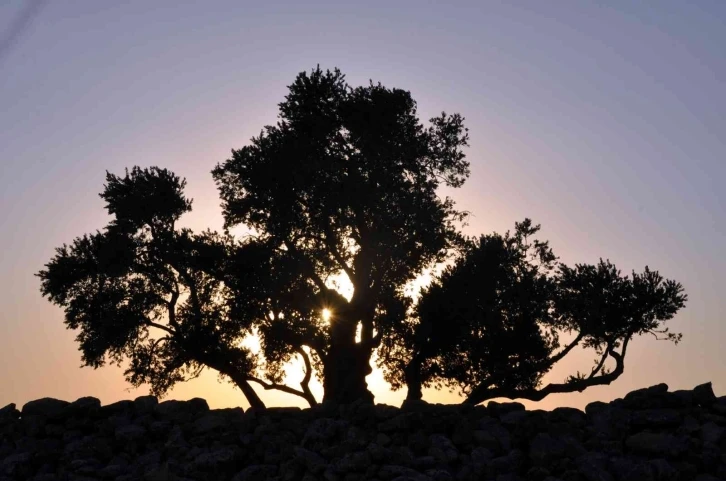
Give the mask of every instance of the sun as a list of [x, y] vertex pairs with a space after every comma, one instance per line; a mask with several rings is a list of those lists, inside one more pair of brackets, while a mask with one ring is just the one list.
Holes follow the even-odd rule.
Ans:
[[330, 319], [332, 314], [331, 310], [327, 308], [324, 308], [322, 311], [322, 317], [325, 322], [329, 322]]

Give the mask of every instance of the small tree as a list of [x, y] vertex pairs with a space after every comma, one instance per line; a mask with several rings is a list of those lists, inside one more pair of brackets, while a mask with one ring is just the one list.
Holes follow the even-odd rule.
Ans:
[[[680, 284], [663, 278], [646, 267], [643, 273], [624, 276], [610, 262], [601, 260], [597, 265], [577, 265], [571, 268], [559, 262], [547, 243], [532, 238], [540, 229], [527, 220], [516, 224], [514, 233], [488, 235], [471, 242], [461, 257], [425, 290], [412, 316], [391, 330], [396, 333], [384, 340], [381, 359], [388, 380], [394, 388], [408, 387], [407, 400], [420, 400], [422, 386], [444, 386], [461, 390], [466, 397], [465, 403], [476, 404], [495, 397], [520, 398], [538, 401], [550, 394], [580, 391], [595, 385], [609, 384], [623, 373], [627, 345], [634, 336], [648, 333], [677, 343], [682, 335], [672, 333], [661, 325], [685, 305], [686, 297]], [[578, 346], [593, 349], [598, 354], [594, 366], [584, 374], [578, 372], [563, 383], [541, 386], [542, 377], [558, 362]], [[608, 358], [615, 362], [614, 369], [607, 368]]]
[[[148, 169], [135, 168], [122, 177], [107, 173], [107, 183], [102, 196], [113, 219], [103, 231], [81, 237], [58, 249], [55, 256], [38, 275], [42, 279], [41, 292], [53, 302], [65, 308], [65, 322], [69, 329], [79, 329], [78, 338], [84, 365], [97, 368], [110, 361], [119, 365], [128, 360], [125, 376], [132, 385], [150, 384], [153, 394], [162, 395], [176, 383], [198, 376], [204, 367], [212, 368], [237, 385], [253, 407], [265, 407], [249, 383], [254, 381], [267, 389], [278, 389], [301, 396], [314, 405], [315, 400], [308, 388], [311, 368], [299, 389], [263, 380], [256, 376], [260, 361], [241, 343], [268, 314], [265, 310], [268, 288], [275, 283], [270, 273], [275, 260], [265, 245], [251, 240], [236, 243], [231, 237], [209, 232], [198, 234], [174, 226], [181, 215], [191, 210], [191, 201], [183, 196], [185, 181], [166, 170], [153, 167]], [[308, 361], [306, 353], [299, 352]]]

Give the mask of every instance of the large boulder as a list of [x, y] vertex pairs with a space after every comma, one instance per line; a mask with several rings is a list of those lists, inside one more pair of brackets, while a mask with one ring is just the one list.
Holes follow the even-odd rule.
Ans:
[[58, 417], [62, 415], [70, 404], [69, 402], [52, 398], [42, 398], [36, 400], [30, 401], [24, 405], [21, 411], [21, 415], [25, 416]]

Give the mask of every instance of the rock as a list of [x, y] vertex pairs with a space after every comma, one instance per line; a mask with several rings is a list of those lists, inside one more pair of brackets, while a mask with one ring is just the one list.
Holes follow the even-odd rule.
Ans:
[[719, 443], [723, 437], [725, 429], [712, 422], [708, 422], [701, 427], [701, 439], [704, 444], [711, 444], [715, 445]]
[[591, 417], [596, 414], [609, 409], [609, 404], [599, 401], [595, 401], [586, 405], [585, 410], [586, 415]]
[[133, 404], [135, 411], [140, 414], [148, 414], [154, 412], [155, 408], [159, 403], [157, 396], [148, 395], [146, 396], [140, 396], [133, 400]]
[[610, 467], [617, 481], [655, 481], [653, 468], [646, 462], [630, 458], [619, 457], [611, 460]]
[[194, 432], [197, 434], [206, 434], [211, 432], [220, 430], [226, 427], [228, 423], [223, 414], [217, 413], [211, 410], [210, 412], [197, 419], [194, 423]]
[[404, 479], [418, 479], [423, 475], [412, 468], [396, 465], [383, 465], [378, 472], [378, 476], [382, 481], [387, 481], [404, 477]]
[[670, 407], [681, 408], [687, 408], [691, 407], [694, 403], [694, 399], [693, 392], [689, 390], [678, 390], [667, 394], [671, 405]]
[[144, 481], [170, 481], [171, 479], [168, 463], [163, 463], [163, 464], [155, 466], [145, 472], [143, 477]]
[[139, 441], [145, 437], [147, 430], [142, 426], [134, 424], [120, 427], [115, 430], [115, 437], [118, 441], [126, 443]]
[[369, 441], [369, 437], [365, 429], [355, 426], [350, 426], [345, 437], [345, 444], [355, 450], [365, 448]]
[[677, 481], [679, 476], [678, 472], [667, 460], [663, 459], [655, 459], [649, 461], [649, 464], [656, 480], [659, 481]]
[[546, 433], [539, 433], [530, 441], [529, 450], [529, 457], [531, 462], [535, 466], [549, 467], [553, 461], [562, 457], [566, 454], [566, 449], [565, 444]]
[[391, 438], [385, 434], [383, 433], [378, 433], [376, 436], [376, 443], [384, 447], [390, 444], [391, 442]]
[[310, 443], [319, 442], [325, 442], [334, 438], [337, 434], [339, 429], [340, 423], [334, 419], [326, 418], [321, 418], [313, 421], [309, 426], [302, 441], [303, 446]]
[[66, 411], [70, 414], [76, 416], [88, 415], [93, 412], [100, 410], [101, 404], [100, 400], [94, 397], [82, 397], [76, 400], [68, 405]]
[[683, 420], [681, 425], [676, 432], [679, 433], [691, 435], [700, 432], [701, 426], [697, 419], [690, 415], [686, 415]]
[[631, 425], [637, 428], [641, 428], [645, 427], [650, 428], [663, 428], [676, 427], [681, 424], [682, 416], [678, 410], [670, 408], [656, 408], [637, 411], [633, 413], [630, 418]]
[[134, 405], [133, 401], [127, 400], [123, 400], [111, 404], [102, 406], [101, 411], [102, 414], [109, 417], [114, 415], [131, 413], [134, 409]]
[[238, 472], [232, 479], [232, 481], [268, 481], [277, 474], [278, 468], [274, 465], [251, 465]]
[[668, 386], [663, 383], [630, 392], [623, 399], [623, 406], [641, 409], [655, 408], [662, 407], [662, 400], [668, 392]]
[[500, 417], [514, 411], [524, 411], [525, 409], [524, 405], [518, 402], [509, 402], [501, 403], [494, 401], [490, 401], [486, 407], [489, 414], [494, 417]]
[[367, 452], [364, 451], [360, 452], [355, 452], [347, 454], [335, 464], [335, 471], [342, 474], [353, 472], [363, 472], [370, 465], [371, 461], [370, 455]]
[[682, 439], [671, 434], [663, 433], [641, 432], [628, 437], [625, 441], [625, 446], [631, 451], [637, 454], [641, 454], [659, 456], [678, 456], [687, 450], [687, 443]]
[[432, 456], [424, 456], [418, 457], [414, 459], [411, 465], [412, 468], [418, 471], [424, 471], [430, 469], [432, 469], [438, 464], [436, 459]]
[[[43, 473], [41, 474], [37, 474], [37, 475], [33, 477], [31, 481], [57, 481], [58, 479], [56, 475], [52, 473]], [[9, 478], [0, 478], [0, 481], [4, 481], [2, 480], [7, 479]]]
[[25, 465], [31, 461], [32, 457], [31, 453], [25, 452], [21, 452], [5, 457], [5, 459], [0, 462], [0, 473], [11, 476], [17, 476], [23, 465]]
[[98, 470], [98, 474], [101, 478], [108, 479], [114, 479], [126, 473], [128, 473], [128, 469], [126, 465], [110, 464]]
[[167, 450], [178, 451], [185, 452], [189, 445], [185, 439], [183, 432], [180, 426], [176, 425], [171, 430], [168, 439], [164, 445]]
[[496, 454], [509, 452], [512, 448], [512, 437], [509, 431], [503, 426], [491, 418], [481, 418], [478, 430], [474, 431], [474, 441], [476, 445], [486, 447]]
[[237, 455], [237, 448], [228, 446], [216, 449], [209, 452], [200, 454], [192, 461], [191, 466], [194, 470], [215, 472], [227, 465], [231, 465], [234, 461]]
[[697, 386], [693, 390], [693, 397], [695, 402], [702, 406], [710, 406], [715, 403], [717, 399], [713, 391], [711, 381]]
[[700, 474], [695, 477], [694, 481], [723, 481], [723, 479], [721, 478], [716, 477], [709, 474]]
[[545, 468], [536, 466], [529, 469], [526, 474], [526, 479], [533, 481], [543, 481], [546, 479], [551, 478], [550, 475], [551, 474], [549, 470]]
[[22, 416], [34, 416], [32, 415], [47, 417], [56, 417], [61, 415], [70, 404], [69, 402], [50, 398], [43, 398], [38, 400], [30, 401], [24, 405], [21, 411]]
[[456, 461], [458, 457], [458, 451], [450, 439], [443, 435], [437, 435], [431, 435], [430, 438], [431, 447], [429, 449], [428, 454], [434, 457], [438, 461], [444, 463], [452, 463]]
[[661, 456], [677, 456], [683, 453], [687, 449], [687, 445], [684, 440], [668, 433], [641, 432], [631, 436], [626, 439], [626, 447], [632, 452], [638, 454]]
[[199, 398], [195, 398], [188, 401], [169, 400], [156, 404], [154, 411], [158, 414], [170, 420], [181, 422], [189, 422], [193, 416], [209, 411], [209, 408], [205, 400]]
[[484, 465], [494, 457], [493, 453], [489, 449], [482, 447], [475, 447], [471, 452], [471, 461], [476, 464]]
[[327, 466], [326, 460], [318, 454], [314, 452], [298, 446], [297, 445], [294, 449], [295, 458], [300, 460], [303, 465], [307, 468], [307, 470], [314, 474], [318, 474], [324, 471]]
[[503, 425], [508, 426], [516, 426], [526, 421], [530, 416], [530, 413], [526, 411], [520, 410], [514, 410], [500, 416], [500, 420]]
[[576, 465], [580, 474], [588, 481], [613, 481], [613, 476], [607, 471], [608, 459], [604, 454], [598, 453], [587, 453], [577, 458]]
[[514, 449], [505, 456], [497, 457], [491, 460], [488, 466], [488, 470], [494, 475], [509, 474], [517, 471], [523, 464], [523, 454], [521, 451]]
[[0, 422], [8, 420], [15, 420], [19, 418], [20, 412], [16, 408], [16, 404], [11, 403], [0, 409]]
[[551, 413], [551, 417], [555, 420], [563, 422], [574, 427], [584, 427], [587, 421], [587, 417], [585, 413], [578, 409], [567, 407], [557, 407]]
[[451, 473], [443, 469], [429, 469], [425, 471], [425, 476], [426, 476], [434, 481], [455, 481]]

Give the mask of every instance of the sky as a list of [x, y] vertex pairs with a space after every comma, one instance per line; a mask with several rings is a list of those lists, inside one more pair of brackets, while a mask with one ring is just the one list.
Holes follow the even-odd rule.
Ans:
[[[461, 208], [472, 212], [467, 234], [503, 232], [527, 216], [542, 224], [542, 233], [565, 263], [592, 263], [607, 257], [626, 273], [648, 266], [683, 283], [690, 301], [668, 326], [684, 335], [679, 346], [641, 336], [629, 344], [625, 373], [610, 386], [592, 388], [580, 394], [554, 395], [527, 407], [549, 409], [615, 399], [634, 389], [664, 382], [672, 389], [687, 389], [711, 380], [717, 395], [726, 395], [726, 295], [726, 188], [726, 31], [726, 1], [554, 1], [550, 2], [298, 1], [44, 0], [25, 18], [30, 0], [5, 0], [0, 8], [0, 261], [0, 406], [48, 396], [68, 400], [91, 395], [106, 403], [147, 394], [147, 388], [129, 389], [119, 368], [82, 369], [74, 333], [65, 329], [62, 310], [41, 297], [36, 273], [51, 259], [57, 246], [104, 227], [108, 219], [100, 197], [106, 170], [122, 174], [124, 167], [159, 165], [187, 178], [194, 209], [182, 222], [193, 229], [222, 229], [220, 201], [209, 171], [276, 118], [278, 105], [298, 71], [339, 67], [353, 86], [375, 81], [412, 92], [423, 120], [444, 111], [462, 113], [470, 130], [471, 177], [463, 188], [450, 192]], [[248, 405], [240, 391], [206, 371], [200, 378], [173, 388], [169, 399], [205, 398], [212, 408]], [[545, 381], [561, 382], [567, 375], [590, 367], [593, 355], [577, 351], [546, 376]], [[367, 379], [377, 401], [398, 406], [406, 392], [391, 392], [376, 371]], [[282, 393], [260, 392], [267, 405], [300, 405], [299, 399]], [[459, 402], [456, 393], [427, 391], [424, 398], [433, 402]]]

